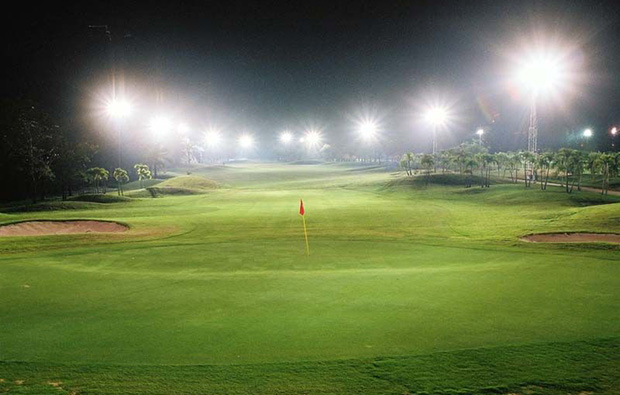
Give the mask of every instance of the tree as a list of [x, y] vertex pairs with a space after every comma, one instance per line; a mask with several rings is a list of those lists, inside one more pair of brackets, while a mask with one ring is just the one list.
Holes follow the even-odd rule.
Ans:
[[108, 178], [109, 180], [109, 171], [103, 168], [98, 167], [94, 167], [86, 170], [85, 174], [86, 174], [88, 180], [95, 188], [95, 193], [99, 193], [101, 187], [104, 194], [106, 193], [107, 183]]
[[404, 154], [400, 161], [400, 165], [405, 171], [408, 176], [412, 176], [413, 174], [413, 168], [415, 157], [413, 153], [409, 151], [409, 153]]
[[542, 178], [544, 175], [544, 183], [541, 178], [540, 184], [541, 190], [546, 190], [547, 188], [548, 181], [550, 170], [554, 163], [554, 154], [551, 152], [544, 152], [539, 155], [536, 159], [536, 167], [541, 170], [540, 174]]
[[426, 178], [427, 184], [430, 183], [430, 175], [435, 165], [435, 160], [432, 154], [423, 154], [421, 158], [420, 164], [426, 171]]
[[125, 183], [129, 181], [129, 177], [127, 171], [121, 168], [116, 168], [113, 173], [113, 177], [117, 182], [118, 187], [117, 191], [119, 196], [125, 195], [122, 186]]
[[142, 188], [144, 188], [144, 182], [143, 180], [152, 178], [151, 172], [149, 169], [148, 165], [144, 164], [135, 164], [134, 167], [138, 176], [139, 181], [141, 189]]
[[[505, 172], [506, 172], [510, 158], [508, 154], [504, 152], [500, 152], [495, 154], [495, 162], [497, 166], [498, 177], [505, 177]], [[504, 174], [500, 176], [500, 173], [502, 169], [504, 170]]]
[[475, 158], [471, 157], [465, 161], [464, 166], [465, 169], [464, 172], [466, 175], [466, 188], [470, 188], [472, 185], [472, 181], [473, 169], [477, 167], [479, 165]]
[[12, 191], [16, 195], [26, 194], [30, 196], [33, 202], [40, 198], [45, 199], [45, 189], [55, 178], [51, 167], [58, 156], [58, 148], [60, 132], [59, 126], [53, 124], [48, 115], [39, 109], [31, 103], [3, 103], [1, 122], [0, 148], [2, 146], [2, 168], [10, 171], [3, 171], [3, 177], [11, 178], [16, 182], [12, 185], [22, 186], [22, 190]]
[[[534, 170], [533, 168], [535, 157], [533, 153], [528, 151], [524, 151], [519, 153], [523, 165], [524, 171], [524, 179], [526, 188], [530, 187], [532, 182], [534, 178]], [[527, 169], [531, 167], [529, 174]]]
[[595, 159], [593, 165], [600, 171], [602, 175], [602, 179], [601, 194], [606, 195], [608, 194], [609, 186], [611, 177], [618, 174], [618, 172], [620, 165], [620, 154], [608, 153], [599, 153]]

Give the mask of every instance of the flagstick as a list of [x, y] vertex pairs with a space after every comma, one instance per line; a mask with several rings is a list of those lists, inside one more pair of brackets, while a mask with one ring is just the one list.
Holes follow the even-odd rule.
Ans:
[[309, 246], [307, 232], [306, 226], [305, 215], [302, 215], [303, 224], [304, 228], [304, 232], [306, 245], [306, 251], [308, 257], [309, 255]]

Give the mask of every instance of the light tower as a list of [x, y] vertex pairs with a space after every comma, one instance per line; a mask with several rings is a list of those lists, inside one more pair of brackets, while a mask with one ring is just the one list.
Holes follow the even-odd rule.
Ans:
[[433, 128], [432, 133], [432, 153], [434, 157], [437, 152], [437, 141], [436, 137], [437, 127], [443, 125], [446, 121], [447, 117], [447, 113], [445, 109], [440, 107], [432, 107], [427, 110], [426, 117], [427, 122], [431, 124]]
[[549, 93], [555, 88], [562, 78], [562, 71], [560, 63], [558, 59], [545, 53], [532, 55], [519, 71], [518, 76], [519, 83], [525, 86], [527, 92], [530, 96], [530, 112], [528, 134], [528, 151], [536, 154], [538, 150], [537, 144], [538, 136], [537, 101], [540, 94]]

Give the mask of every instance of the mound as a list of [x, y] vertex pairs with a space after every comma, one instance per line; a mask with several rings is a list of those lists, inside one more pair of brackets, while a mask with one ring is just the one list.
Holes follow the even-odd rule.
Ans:
[[317, 160], [301, 160], [292, 162], [288, 163], [291, 165], [318, 165], [324, 163], [323, 161]]
[[181, 176], [172, 178], [160, 183], [155, 187], [146, 188], [153, 197], [163, 195], [186, 195], [201, 194], [217, 188], [217, 183], [208, 179], [196, 176]]
[[39, 212], [48, 211], [71, 210], [84, 210], [101, 207], [96, 203], [72, 201], [51, 201], [49, 202], [41, 202], [33, 204], [19, 205], [2, 208], [0, 210], [5, 213], [26, 212]]
[[29, 221], [16, 223], [0, 226], [0, 237], [27, 236], [53, 235], [64, 234], [91, 233], [114, 233], [123, 232], [129, 229], [126, 225], [114, 222], [85, 220], [73, 220], [71, 221]]
[[119, 196], [115, 194], [88, 194], [86, 195], [81, 195], [68, 198], [68, 200], [73, 201], [89, 202], [100, 203], [111, 203], [126, 202], [131, 200], [129, 197]]
[[541, 234], [529, 235], [522, 238], [522, 240], [529, 242], [554, 243], [590, 243], [594, 242], [613, 243], [620, 243], [620, 234], [589, 233], [554, 233], [552, 234]]

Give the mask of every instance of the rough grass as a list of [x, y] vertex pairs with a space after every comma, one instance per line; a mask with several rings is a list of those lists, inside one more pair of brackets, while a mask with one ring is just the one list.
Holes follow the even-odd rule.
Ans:
[[[538, 245], [518, 240], [524, 234], [559, 231], [620, 232], [620, 206], [611, 199], [604, 204], [584, 205], [574, 198], [594, 199], [599, 195], [580, 191], [568, 196], [559, 188], [526, 190], [522, 185], [494, 185], [477, 194], [464, 193], [462, 186], [436, 185], [414, 189], [403, 176], [370, 169], [352, 172], [345, 166], [296, 166], [265, 164], [195, 169], [199, 175], [225, 186], [207, 194], [138, 200], [130, 204], [104, 205], [99, 210], [8, 214], [1, 220], [93, 218], [121, 221], [133, 227], [122, 236], [61, 236], [11, 241], [0, 246], [0, 361], [0, 376], [12, 392], [42, 393], [48, 382], [62, 381], [66, 393], [344, 393], [577, 393], [584, 391], [619, 393], [618, 368], [620, 246]], [[311, 256], [306, 259], [298, 207], [300, 196], [306, 204]], [[35, 390], [13, 383], [22, 379]]]
[[156, 197], [166, 195], [190, 195], [206, 193], [217, 188], [217, 183], [200, 176], [177, 176], [179, 177], [174, 177], [160, 183], [155, 186], [147, 188], [152, 197]]
[[94, 194], [78, 195], [68, 198], [69, 201], [92, 202], [97, 203], [112, 203], [127, 202], [132, 200], [124, 196], [120, 196], [115, 192], [112, 193], [100, 194]]

